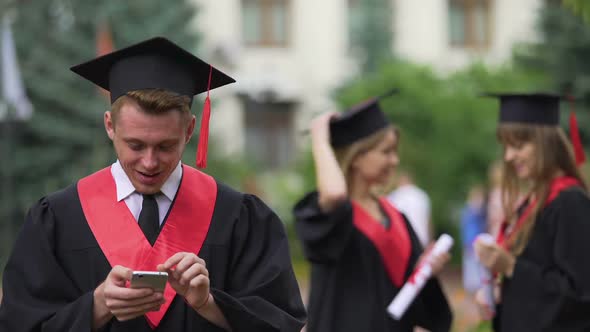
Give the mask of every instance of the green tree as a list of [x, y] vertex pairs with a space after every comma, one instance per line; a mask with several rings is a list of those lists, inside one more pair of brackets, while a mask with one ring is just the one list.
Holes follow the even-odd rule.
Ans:
[[588, 22], [590, 22], [590, 2], [586, 0], [563, 0], [563, 3], [568, 7], [575, 13], [581, 16]]
[[[35, 111], [32, 119], [19, 127], [15, 134], [16, 145], [8, 158], [2, 157], [3, 161], [10, 164], [14, 191], [10, 196], [1, 198], [11, 202], [12, 211], [2, 211], [3, 234], [12, 234], [22, 222], [22, 218], [15, 218], [10, 222], [8, 216], [16, 211], [20, 214], [32, 203], [41, 196], [72, 183], [77, 179], [110, 164], [114, 160], [111, 144], [104, 132], [102, 117], [110, 103], [91, 83], [85, 83], [68, 69], [72, 65], [96, 57], [96, 34], [98, 25], [107, 24], [111, 29], [115, 47], [128, 45], [153, 36], [165, 36], [188, 49], [194, 50], [198, 43], [198, 37], [190, 26], [198, 11], [187, 1], [146, 1], [138, 0], [122, 1], [110, 0], [97, 2], [65, 0], [45, 1], [3, 1], [2, 6], [13, 13], [13, 30], [23, 79]], [[200, 100], [194, 100], [195, 109], [200, 113]], [[191, 156], [186, 157], [194, 163], [194, 144]], [[11, 245], [5, 242], [5, 248]]]
[[[582, 140], [586, 148], [590, 142], [590, 115], [588, 106], [590, 101], [590, 65], [587, 60], [590, 55], [590, 25], [586, 24], [581, 17], [576, 15], [558, 2], [551, 1], [546, 4], [539, 17], [538, 26], [541, 37], [539, 42], [521, 45], [515, 49], [515, 59], [518, 64], [526, 69], [546, 74], [550, 80], [549, 88], [553, 91], [565, 94], [570, 94], [577, 98], [575, 106], [580, 128]], [[580, 1], [580, 9], [587, 8], [588, 1]], [[564, 117], [567, 117], [567, 112], [562, 112]]]

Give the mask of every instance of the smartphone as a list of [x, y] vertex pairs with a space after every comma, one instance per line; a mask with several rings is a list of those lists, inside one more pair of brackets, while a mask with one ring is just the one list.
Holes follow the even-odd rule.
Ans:
[[130, 288], [151, 288], [157, 291], [163, 292], [165, 288], [168, 277], [168, 272], [148, 271], [133, 271], [132, 278], [130, 284]]

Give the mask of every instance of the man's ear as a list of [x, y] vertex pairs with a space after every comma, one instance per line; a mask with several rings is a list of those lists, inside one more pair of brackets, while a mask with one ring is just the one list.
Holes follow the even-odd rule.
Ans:
[[196, 124], [196, 119], [195, 115], [191, 115], [191, 118], [186, 130], [186, 135], [185, 144], [187, 144], [190, 140], [194, 132], [194, 131]]
[[112, 114], [111, 111], [106, 111], [104, 115], [104, 123], [105, 129], [109, 138], [112, 140], [114, 139], [115, 131], [115, 127]]

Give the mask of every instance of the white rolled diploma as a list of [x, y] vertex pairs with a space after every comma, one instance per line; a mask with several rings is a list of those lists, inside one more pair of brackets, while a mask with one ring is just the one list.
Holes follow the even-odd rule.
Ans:
[[[490, 270], [485, 267], [479, 262], [478, 262], [480, 273], [480, 280], [482, 287], [484, 296], [484, 300], [486, 305], [493, 314], [495, 311], [494, 288], [493, 280], [493, 276]], [[476, 236], [475, 242], [480, 241], [485, 244], [492, 244], [496, 242], [493, 236], [487, 233], [483, 233]]]
[[[399, 320], [404, 314], [410, 305], [414, 300], [432, 274], [432, 267], [427, 258], [422, 265], [417, 266], [402, 288], [389, 305], [387, 309], [388, 312], [394, 319]], [[429, 255], [430, 256], [436, 256], [449, 251], [453, 244], [453, 238], [447, 234], [442, 234], [435, 243]]]

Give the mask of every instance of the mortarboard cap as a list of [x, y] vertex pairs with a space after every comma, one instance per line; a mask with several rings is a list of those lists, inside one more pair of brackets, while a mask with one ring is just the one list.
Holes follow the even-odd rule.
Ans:
[[[537, 125], [541, 125], [558, 126], [560, 121], [559, 108], [561, 99], [565, 98], [560, 95], [549, 93], [507, 93], [503, 94], [493, 93], [488, 93], [483, 96], [496, 97], [500, 99], [500, 110], [499, 123], [521, 123]], [[586, 159], [580, 139], [576, 116], [573, 109], [574, 101], [574, 97], [568, 96], [567, 99], [569, 100], [571, 109], [570, 118], [570, 138], [573, 145], [576, 162], [580, 166]]]
[[[235, 82], [235, 80], [167, 39], [162, 37], [155, 37], [99, 57], [69, 68], [74, 72], [111, 93], [111, 103], [123, 95], [130, 91], [145, 89], [163, 89], [187, 96], [192, 99], [194, 95]], [[209, 79], [211, 69], [211, 81], [209, 86]]]
[[522, 123], [540, 125], [559, 125], [559, 105], [561, 96], [555, 94], [545, 93], [507, 93], [503, 94], [495, 93], [488, 93], [483, 96], [486, 96], [499, 98], [500, 103], [499, 120], [500, 123]]
[[197, 167], [206, 168], [206, 161], [209, 126], [210, 109], [209, 90], [213, 89], [235, 82], [235, 80], [167, 39], [162, 37], [155, 37], [99, 57], [69, 68], [74, 72], [97, 85], [110, 92], [112, 104], [121, 96], [131, 91], [145, 89], [163, 89], [189, 97], [192, 103], [193, 96], [203, 92], [207, 92], [202, 116], [197, 161]]
[[350, 108], [337, 117], [331, 120], [330, 125], [330, 135], [331, 145], [335, 148], [342, 147], [353, 143], [374, 133], [379, 130], [388, 126], [391, 123], [381, 109], [379, 103], [380, 99], [397, 93], [398, 89], [394, 89], [381, 96], [372, 98], [366, 101], [356, 105]]

